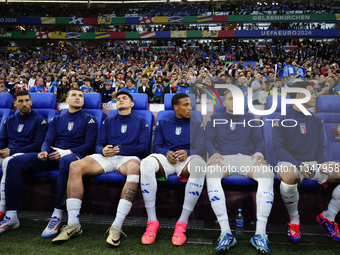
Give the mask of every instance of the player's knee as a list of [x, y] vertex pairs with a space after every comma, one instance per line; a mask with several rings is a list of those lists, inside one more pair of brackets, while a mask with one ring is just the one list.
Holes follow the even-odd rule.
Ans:
[[206, 163], [201, 157], [195, 157], [189, 162], [188, 167], [188, 171], [192, 176], [193, 174], [197, 177], [204, 178], [206, 174], [207, 170]]
[[159, 164], [156, 158], [152, 157], [148, 157], [144, 159], [143, 159], [140, 166], [140, 171], [141, 175], [155, 175], [159, 169]]
[[207, 167], [207, 171], [206, 175], [207, 179], [210, 178], [222, 179], [225, 170], [223, 165], [213, 162], [215, 163], [210, 163]]
[[72, 177], [81, 176], [83, 175], [83, 171], [82, 162], [78, 161], [75, 161], [71, 163], [69, 169], [69, 176]]
[[128, 166], [127, 175], [138, 175], [139, 177], [140, 173], [140, 165], [134, 162], [131, 162]]
[[262, 164], [260, 165], [255, 167], [254, 166], [252, 170], [253, 172], [253, 179], [257, 179], [264, 178], [268, 180], [266, 181], [270, 181], [267, 179], [274, 179], [274, 175], [273, 171], [268, 165]]
[[281, 181], [286, 184], [289, 185], [294, 185], [299, 183], [300, 181], [300, 179], [298, 178], [287, 177], [283, 177], [282, 179], [281, 177]]

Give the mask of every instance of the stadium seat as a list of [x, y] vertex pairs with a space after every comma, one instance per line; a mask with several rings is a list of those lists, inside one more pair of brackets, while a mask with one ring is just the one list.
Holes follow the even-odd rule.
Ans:
[[[101, 95], [97, 93], [85, 93], [84, 96], [84, 100], [83, 111], [84, 111], [92, 115], [96, 118], [98, 125], [98, 129], [100, 129], [102, 123], [105, 117], [105, 113], [100, 109], [101, 103]], [[69, 109], [65, 109], [60, 113], [62, 114], [66, 113], [68, 110]]]
[[323, 119], [326, 136], [327, 154], [329, 161], [335, 161], [340, 162], [340, 103], [340, 97], [336, 95], [323, 95], [317, 98], [317, 103], [319, 111], [318, 115]]
[[11, 94], [7, 93], [0, 93], [0, 133], [2, 130], [2, 128], [6, 119], [11, 115], [14, 114], [14, 111], [10, 109], [12, 105], [13, 101], [13, 98]]
[[59, 114], [55, 109], [56, 100], [56, 96], [54, 94], [50, 93], [31, 93], [32, 107], [32, 109], [36, 112], [40, 114], [44, 117], [47, 118], [48, 122], [55, 116]]

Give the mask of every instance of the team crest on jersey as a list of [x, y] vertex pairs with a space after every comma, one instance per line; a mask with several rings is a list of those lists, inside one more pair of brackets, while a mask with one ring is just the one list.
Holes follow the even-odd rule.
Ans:
[[176, 133], [175, 131], [176, 135], [180, 135], [181, 133], [181, 127], [176, 127]]
[[121, 126], [121, 133], [126, 133], [127, 129], [127, 125], [125, 124]]
[[237, 129], [236, 128], [236, 125], [231, 123], [230, 125], [230, 129], [233, 130]]
[[22, 132], [24, 125], [25, 124], [19, 124], [17, 131], [20, 132]]
[[69, 122], [68, 125], [68, 129], [69, 131], [73, 130], [74, 124], [74, 122]]
[[340, 126], [338, 126], [337, 129], [338, 134], [340, 135]]
[[303, 134], [307, 133], [306, 132], [306, 127], [305, 123], [300, 123], [300, 132]]

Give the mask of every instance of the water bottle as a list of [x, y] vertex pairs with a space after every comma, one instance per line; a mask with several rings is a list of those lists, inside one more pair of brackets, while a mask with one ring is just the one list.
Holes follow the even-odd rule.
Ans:
[[238, 213], [236, 219], [236, 235], [243, 235], [243, 223], [244, 217], [242, 213], [242, 209], [238, 209]]

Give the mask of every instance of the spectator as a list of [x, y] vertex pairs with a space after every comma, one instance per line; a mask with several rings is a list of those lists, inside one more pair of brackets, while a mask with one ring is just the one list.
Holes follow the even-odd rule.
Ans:
[[72, 88], [79, 88], [79, 86], [78, 82], [73, 82], [71, 85]]
[[176, 88], [176, 93], [181, 93], [190, 94], [191, 91], [190, 88], [189, 84], [186, 83], [184, 76], [180, 76], [179, 83]]
[[114, 104], [116, 103], [116, 98], [117, 92], [113, 92], [112, 94], [112, 98], [111, 101], [107, 102], [109, 103]]
[[26, 76], [22, 76], [21, 80], [22, 80], [21, 88], [23, 88], [20, 90], [24, 90], [23, 89], [27, 91], [29, 91], [31, 87], [28, 83], [28, 78], [27, 80]]
[[8, 91], [6, 89], [5, 85], [1, 83], [0, 84], [0, 93], [8, 93]]
[[141, 80], [141, 84], [138, 89], [138, 93], [143, 93], [147, 94], [148, 98], [148, 102], [150, 103], [152, 102], [153, 94], [152, 90], [151, 89], [148, 84], [149, 80], [147, 76], [148, 75], [144, 76]]
[[110, 101], [111, 99], [112, 101], [112, 94], [115, 92], [115, 88], [112, 88], [110, 83], [108, 82], [105, 84], [105, 88], [101, 91], [102, 103], [106, 103]]
[[127, 78], [126, 81], [126, 87], [121, 89], [121, 90], [126, 91], [131, 94], [132, 93], [138, 93], [137, 89], [134, 87], [133, 80], [131, 78]]
[[268, 80], [264, 80], [263, 82], [262, 80], [262, 85], [261, 87], [262, 89], [259, 94], [259, 103], [264, 105], [265, 103], [266, 105], [266, 99], [270, 91], [270, 84]]
[[119, 81], [119, 85], [118, 90], [119, 91], [125, 88], [125, 82], [123, 81]]
[[59, 82], [57, 81], [53, 81], [51, 85], [50, 85], [48, 89], [48, 93], [54, 93], [58, 98], [58, 90]]
[[260, 83], [262, 78], [262, 76], [261, 74], [257, 74], [255, 77], [255, 79], [251, 84], [251, 86], [253, 94], [253, 105], [257, 105], [260, 104], [259, 101], [259, 94], [260, 90], [262, 87]]
[[244, 95], [247, 96], [248, 94], [248, 87], [245, 86], [246, 82], [246, 77], [243, 75], [241, 75], [238, 79], [238, 83], [237, 87], [241, 89]]
[[67, 76], [62, 76], [61, 81], [59, 84], [58, 91], [58, 101], [61, 102], [65, 102], [67, 96], [67, 92], [69, 91], [71, 87], [67, 78]]
[[37, 84], [30, 89], [29, 92], [30, 93], [48, 93], [48, 91], [44, 85], [45, 85], [44, 82], [43, 78], [38, 78], [37, 80]]
[[175, 77], [171, 77], [169, 83], [168, 82], [167, 86], [164, 87], [164, 94], [169, 94], [167, 93], [173, 94], [171, 93], [176, 93], [176, 87], [178, 83], [178, 78], [176, 81]]
[[[85, 93], [94, 93], [94, 89], [91, 86], [91, 79], [87, 77], [84, 80], [84, 82], [85, 84], [79, 88]], [[75, 80], [74, 82], [76, 82]], [[79, 86], [79, 83], [78, 84]]]
[[163, 104], [164, 100], [164, 84], [162, 76], [158, 76], [156, 82], [156, 83], [152, 88], [153, 98], [153, 102], [156, 103]]
[[53, 75], [52, 74], [48, 74], [46, 77], [45, 85], [47, 89], [52, 85], [52, 79]]
[[36, 72], [33, 72], [31, 77], [30, 78], [28, 82], [28, 84], [30, 87], [30, 88], [36, 85]]
[[274, 86], [271, 85], [273, 84], [269, 79], [268, 81], [270, 85], [269, 84], [270, 88], [270, 95], [273, 95], [273, 91], [272, 88], [275, 87], [277, 88], [277, 92], [278, 94], [276, 95], [281, 95], [281, 90], [282, 84], [281, 86], [281, 81], [282, 80], [278, 79], [274, 82]]

